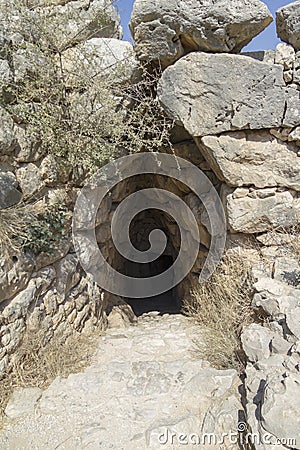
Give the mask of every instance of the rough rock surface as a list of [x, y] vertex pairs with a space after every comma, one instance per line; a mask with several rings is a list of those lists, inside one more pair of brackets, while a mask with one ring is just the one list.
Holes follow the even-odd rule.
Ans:
[[299, 50], [296, 54], [295, 62], [294, 64], [293, 79], [294, 83], [300, 84], [300, 52]]
[[300, 50], [300, 2], [299, 0], [286, 5], [279, 9], [276, 13], [276, 19], [277, 33], [280, 39], [294, 46], [295, 50]]
[[27, 42], [20, 48], [15, 49], [11, 54], [10, 59], [11, 59], [12, 73], [14, 83], [22, 82], [26, 79], [34, 74], [43, 70], [43, 66], [49, 65], [49, 61], [46, 55], [45, 56], [38, 46], [32, 44]]
[[246, 370], [246, 378], [247, 406], [248, 421], [251, 431], [259, 436], [261, 440], [261, 444], [256, 443], [255, 448], [258, 450], [275, 450], [287, 448], [299, 449], [300, 436], [299, 433], [300, 428], [299, 413], [300, 383], [298, 367], [299, 361], [299, 354], [295, 353], [290, 356], [274, 355], [259, 361], [253, 366], [249, 363]]
[[17, 189], [18, 187], [18, 182], [16, 178], [13, 173], [9, 172], [0, 172], [0, 208], [4, 208], [9, 207], [19, 202], [22, 196], [21, 192]]
[[1, 255], [0, 262], [0, 303], [5, 300], [11, 297], [19, 291], [22, 290], [28, 281], [34, 269], [33, 263], [29, 257], [27, 257], [20, 252], [16, 251], [11, 256], [8, 260], [6, 255]]
[[295, 127], [299, 125], [300, 123], [300, 93], [298, 89], [293, 88], [289, 87], [286, 92], [287, 95], [286, 100], [286, 113], [283, 120], [283, 125], [287, 127]]
[[29, 197], [39, 192], [43, 187], [43, 183], [42, 176], [40, 172], [38, 167], [33, 163], [29, 163], [26, 167], [22, 167], [16, 171], [16, 176], [22, 190], [24, 197]]
[[[39, 45], [62, 50], [75, 44], [92, 38], [113, 37], [120, 38], [122, 35], [122, 30], [120, 26], [120, 18], [116, 10], [109, 1], [103, 0], [80, 0], [59, 2], [59, 4], [53, 4], [49, 6], [37, 6], [34, 8], [25, 8], [18, 10], [17, 6], [13, 7], [11, 0], [1, 0], [1, 10], [0, 19], [2, 23], [9, 24], [11, 31], [9, 38], [16, 44], [21, 44], [24, 40], [28, 42], [39, 43]], [[19, 15], [26, 17], [27, 21], [21, 21]], [[45, 22], [47, 27], [45, 32]]]
[[21, 388], [16, 389], [13, 394], [11, 398], [10, 403], [6, 408], [5, 413], [8, 418], [12, 419], [16, 419], [23, 416], [27, 414], [34, 413], [34, 408], [36, 403], [42, 395], [42, 389], [31, 387], [23, 389]]
[[[299, 326], [300, 320], [300, 296], [298, 276], [300, 272], [300, 266], [295, 254], [294, 247], [288, 244], [293, 241], [293, 237], [278, 232], [277, 240], [274, 232], [265, 234], [262, 240], [271, 247], [279, 244], [278, 238], [282, 239], [284, 256], [274, 257], [269, 273], [261, 271], [255, 269], [254, 273], [258, 280], [254, 285], [256, 292], [253, 299], [253, 306], [267, 318], [268, 327], [255, 324], [250, 325], [243, 332], [242, 339], [243, 347], [250, 361], [247, 365], [245, 382], [246, 392], [246, 406], [249, 426], [251, 431], [259, 436], [261, 442], [254, 445], [255, 450], [300, 449], [300, 421], [299, 416], [300, 380], [299, 376], [300, 366]], [[272, 261], [272, 257], [268, 259], [268, 265]]]
[[[148, 449], [173, 448], [170, 440], [163, 445], [171, 432], [176, 433], [173, 443], [179, 445], [180, 433], [212, 433], [220, 437], [221, 433], [231, 430], [236, 431], [238, 419], [238, 410], [242, 409], [237, 392], [240, 381], [235, 370], [218, 370], [210, 368], [208, 364], [194, 358], [192, 340], [198, 336], [199, 327], [185, 317], [164, 315], [160, 317], [152, 313], [141, 317], [136, 325], [125, 330], [115, 329], [108, 330], [101, 340], [92, 365], [82, 373], [71, 375], [66, 379], [57, 378], [42, 394], [41, 398], [35, 403], [35, 412], [25, 415], [26, 411], [32, 409], [29, 393], [14, 396], [6, 409], [15, 416], [25, 416], [15, 424], [11, 422], [0, 435], [0, 445], [1, 449], [24, 448], [49, 450], [61, 446], [65, 449], [78, 449], [95, 448], [132, 450], [134, 448]], [[217, 450], [219, 445], [204, 445], [200, 448]], [[226, 441], [226, 449], [234, 449], [233, 445]], [[38, 393], [33, 391], [35, 401]]]
[[[264, 399], [261, 410], [262, 420], [262, 424], [264, 428], [282, 441], [286, 440], [292, 437], [299, 443], [300, 437], [300, 421], [299, 417], [300, 403], [300, 399], [299, 395], [300, 391], [300, 375], [295, 373], [296, 374], [291, 374], [287, 377], [283, 376], [284, 375], [275, 377], [271, 375], [267, 378], [265, 387], [264, 388]], [[299, 444], [295, 447], [299, 448]]]
[[[245, 387], [246, 391], [246, 406], [249, 426], [251, 431], [259, 437], [254, 446], [256, 450], [300, 449], [300, 421], [299, 417], [300, 379], [299, 375], [300, 365], [299, 331], [300, 313], [298, 281], [292, 275], [298, 274], [300, 270], [299, 262], [285, 255], [275, 259], [273, 267], [269, 274], [259, 274], [257, 270], [256, 275], [258, 281], [253, 285], [257, 292], [254, 296], [253, 305], [259, 311], [263, 310], [268, 322], [267, 327], [256, 324], [249, 325], [243, 332], [242, 337], [243, 348], [249, 359], [246, 369]], [[286, 254], [289, 248], [286, 241], [284, 248]]]
[[207, 136], [197, 140], [200, 149], [214, 171], [221, 180], [232, 186], [236, 186], [253, 185], [259, 188], [278, 186], [283, 186], [300, 191], [300, 160], [298, 154], [298, 146], [278, 140], [267, 131], [250, 132], [244, 131], [223, 134], [219, 136]]
[[295, 193], [286, 190], [282, 191], [275, 188], [256, 189], [238, 188], [224, 197], [224, 203], [227, 209], [228, 222], [231, 229], [237, 232], [250, 233], [256, 233], [271, 230], [277, 227], [290, 227], [298, 224], [300, 219], [300, 199]]
[[281, 125], [284, 115], [286, 94], [283, 78], [283, 68], [278, 65], [271, 65], [241, 55], [209, 54], [198, 52], [182, 58], [173, 65], [165, 70], [159, 84], [158, 91], [159, 99], [169, 116], [185, 127], [192, 136], [197, 137], [239, 129], [257, 129], [277, 127]]
[[[298, 262], [296, 253], [293, 258], [288, 256], [276, 258], [274, 265], [274, 279], [284, 282], [292, 286], [296, 287], [300, 281], [300, 261]], [[292, 236], [291, 239], [295, 239]], [[296, 238], [295, 241], [296, 243]]]
[[130, 26], [136, 44], [135, 48], [140, 59], [145, 60], [158, 60], [165, 66], [170, 64], [188, 52], [198, 50], [212, 52], [237, 52], [248, 43], [272, 21], [272, 17], [266, 5], [258, 0], [227, 1], [223, 0], [214, 1], [210, 0], [186, 0], [182, 1], [176, 0], [169, 1], [163, 0], [135, 0]]
[[85, 73], [87, 77], [93, 78], [101, 73], [107, 77], [111, 77], [113, 81], [118, 82], [133, 81], [137, 79], [139, 74], [138, 65], [133, 48], [131, 43], [117, 39], [101, 38], [94, 38], [64, 52], [62, 61], [63, 67], [69, 75], [68, 83], [71, 84], [82, 81], [76, 77], [76, 73]]
[[275, 57], [275, 64], [279, 64], [283, 65], [285, 70], [292, 70], [295, 62], [295, 51], [292, 46], [291, 46], [281, 43], [276, 46]]
[[[284, 282], [277, 279], [275, 277], [278, 273], [278, 264], [276, 260], [274, 279], [265, 278], [261, 278], [254, 286], [257, 292], [254, 296], [253, 301], [253, 306], [263, 309], [267, 315], [268, 315], [283, 326], [285, 334], [289, 336], [290, 342], [294, 342], [300, 339], [300, 294], [297, 288], [299, 281], [299, 263], [296, 268], [296, 269], [288, 271], [283, 269], [283, 274], [285, 275]], [[285, 283], [289, 284], [291, 276], [294, 277], [296, 274], [294, 285], [287, 286]], [[288, 261], [284, 260], [286, 264]], [[295, 270], [297, 271], [295, 275]]]
[[270, 355], [270, 343], [273, 337], [273, 333], [261, 326], [257, 324], [251, 324], [243, 333], [241, 337], [243, 348], [250, 362], [255, 362], [261, 359], [268, 358]]
[[17, 140], [16, 159], [19, 163], [23, 163], [34, 162], [40, 159], [43, 155], [43, 151], [41, 148], [41, 140], [33, 135], [27, 130], [25, 125], [19, 126], [15, 125], [14, 129], [14, 133]]
[[14, 148], [16, 143], [16, 139], [14, 135], [13, 125], [14, 125], [11, 117], [7, 112], [6, 110], [1, 107], [0, 108], [0, 119], [1, 123], [0, 134], [0, 148], [1, 154], [9, 154]]
[[300, 306], [298, 303], [300, 296], [299, 290], [292, 286], [288, 286], [281, 281], [264, 277], [258, 280], [254, 285], [254, 287], [257, 292], [254, 296], [253, 303], [256, 307], [261, 307], [266, 313], [274, 318], [278, 318], [287, 313], [290, 309], [294, 309], [298, 307], [300, 312]]

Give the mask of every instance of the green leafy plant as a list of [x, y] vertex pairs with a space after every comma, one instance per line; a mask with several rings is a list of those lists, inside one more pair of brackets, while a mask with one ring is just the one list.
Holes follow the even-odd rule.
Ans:
[[43, 253], [50, 255], [52, 255], [62, 239], [68, 238], [70, 231], [70, 216], [67, 209], [63, 206], [55, 204], [46, 206], [45, 210], [35, 214], [27, 225], [26, 230], [26, 235], [21, 237], [19, 240], [20, 244], [24, 251], [30, 252], [36, 255]]

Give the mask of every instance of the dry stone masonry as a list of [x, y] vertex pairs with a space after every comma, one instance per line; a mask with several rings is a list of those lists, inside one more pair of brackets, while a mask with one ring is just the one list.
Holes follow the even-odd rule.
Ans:
[[[105, 296], [81, 270], [69, 237], [63, 237], [51, 252], [41, 252], [37, 255], [22, 251], [18, 248], [11, 249], [9, 254], [0, 254], [0, 373], [8, 368], [13, 361], [13, 357], [26, 331], [35, 333], [40, 330], [48, 342], [54, 336], [67, 336], [72, 332], [90, 332], [96, 327], [106, 327]], [[101, 0], [94, 1], [32, 2], [27, 12], [31, 16], [42, 13], [46, 19], [55, 22], [55, 31], [53, 45], [64, 49], [62, 56], [62, 65], [73, 64], [69, 69], [75, 76], [69, 80], [70, 89], [78, 86], [78, 66], [88, 62], [78, 60], [80, 46], [85, 46], [85, 50], [91, 53], [92, 58], [88, 67], [90, 78], [96, 71], [109, 70], [115, 64], [126, 60], [126, 71], [122, 75], [122, 80], [130, 80], [138, 76], [137, 60], [135, 58], [132, 45], [119, 39], [122, 35], [118, 13], [111, 5]], [[0, 136], [0, 208], [5, 209], [32, 198], [39, 198], [36, 207], [42, 211], [49, 204], [72, 202], [72, 192], [67, 193], [65, 186], [70, 178], [71, 170], [67, 167], [62, 167], [52, 155], [46, 155], [39, 137], [30, 134], [26, 125], [8, 113], [5, 107], [11, 100], [6, 90], [1, 99], [0, 113], [1, 117]], [[20, 30], [12, 35], [5, 31], [10, 29], [7, 20], [7, 12], [12, 10], [10, 2], [2, 1], [0, 18], [2, 31], [1, 38], [1, 89], [8, 80], [23, 83], [30, 74], [32, 57], [32, 52], [37, 52], [37, 46], [32, 45], [39, 38], [38, 29]], [[43, 66], [45, 56], [42, 51], [43, 42], [39, 41], [41, 45], [40, 53], [34, 53], [35, 61]], [[107, 209], [102, 205], [102, 222], [108, 216], [111, 205], [108, 200]], [[99, 13], [106, 18], [105, 28], [99, 21]], [[77, 47], [69, 41], [71, 36], [76, 36]], [[87, 108], [91, 99], [86, 99], [81, 106]], [[18, 9], [10, 20], [18, 21]], [[83, 25], [87, 35], [78, 32]], [[110, 253], [107, 245], [103, 252]], [[34, 22], [30, 16], [30, 24]]]
[[134, 5], [130, 25], [135, 43], [135, 47], [138, 55], [141, 59], [149, 61], [160, 61], [164, 66], [168, 66], [185, 54], [197, 50], [211, 52], [238, 52], [268, 25], [272, 22], [272, 16], [264, 3], [258, 0], [246, 0], [221, 1], [215, 2], [203, 0], [196, 2], [192, 0], [179, 1], [175, 0], [171, 1], [137, 0]]
[[[84, 66], [90, 80], [100, 71], [118, 83], [133, 83], [141, 77], [140, 61], [146, 62], [150, 72], [159, 65], [163, 70], [157, 88], [157, 98], [167, 117], [175, 122], [171, 137], [173, 153], [192, 162], [204, 171], [220, 194], [227, 218], [227, 248], [251, 259], [253, 278], [253, 309], [266, 319], [263, 323], [254, 323], [242, 330], [241, 340], [247, 362], [242, 379], [235, 370], [216, 370], [193, 354], [193, 341], [201, 331], [189, 318], [179, 315], [158, 315], [153, 312], [137, 318], [126, 299], [110, 295], [94, 284], [92, 278], [81, 269], [70, 238], [62, 235], [50, 253], [26, 251], [16, 247], [0, 255], [0, 377], [10, 367], [26, 332], [42, 332], [46, 343], [54, 337], [108, 329], [102, 338], [92, 364], [82, 373], [55, 380], [46, 391], [35, 388], [16, 390], [6, 409], [8, 427], [0, 433], [0, 449], [82, 449], [111, 448], [128, 450], [170, 448], [159, 444], [158, 439], [163, 433], [224, 433], [236, 430], [240, 422], [262, 439], [252, 445], [255, 450], [300, 449], [300, 86], [300, 0], [278, 9], [276, 18], [277, 32], [282, 41], [274, 50], [241, 53], [244, 46], [271, 23], [272, 16], [265, 4], [258, 0], [136, 0], [130, 24], [135, 44], [123, 41], [119, 17], [112, 5], [100, 0], [33, 0], [28, 2], [26, 12], [31, 21], [41, 13], [57, 32], [48, 38], [62, 67], [73, 75], [67, 79], [67, 90], [72, 99], [81, 94], [81, 107], [89, 111], [93, 100], [81, 92], [80, 68]], [[35, 198], [37, 210], [44, 210], [57, 203], [68, 205], [68, 221], [82, 183], [72, 183], [72, 167], [62, 166], [54, 156], [45, 152], [45, 145], [20, 119], [17, 108], [9, 113], [7, 106], [15, 102], [6, 86], [11, 81], [23, 84], [31, 75], [32, 56], [40, 69], [45, 65], [44, 38], [35, 27], [18, 29], [18, 10], [9, 16], [16, 32], [11, 33], [7, 21], [10, 1], [0, 0], [0, 213]], [[177, 290], [178, 305], [197, 280], [210, 246], [210, 224], [202, 203], [186, 186], [176, 180], [145, 176], [120, 183], [103, 202], [97, 216], [96, 238], [103, 255], [114, 267], [124, 270], [124, 262], [115, 250], [110, 233], [111, 216], [125, 197], [139, 189], [155, 186], [172, 192], [185, 201], [197, 218], [201, 239], [198, 258], [189, 277]], [[174, 260], [180, 246], [178, 229], [173, 218], [143, 214], [132, 231], [133, 243], [145, 245], [145, 237], [157, 224], [168, 233], [169, 241], [165, 256]], [[273, 438], [270, 446], [262, 442], [266, 432]], [[99, 17], [105, 13], [106, 26], [99, 26]], [[244, 249], [250, 242], [256, 242], [250, 254]], [[226, 441], [223, 448], [228, 450], [237, 448]], [[90, 56], [88, 62], [82, 57], [82, 50]], [[200, 445], [200, 449], [221, 447]], [[170, 151], [163, 146], [156, 151]]]
[[[172, 66], [166, 69], [162, 77], [159, 87], [159, 98], [168, 113], [175, 119], [177, 123], [183, 125], [192, 136], [197, 137], [218, 134], [225, 131], [244, 129], [262, 129], [279, 127], [283, 125], [299, 126], [299, 91], [295, 88], [287, 88], [283, 79], [283, 67], [276, 64], [272, 65], [248, 58], [242, 55], [214, 54], [195, 52], [179, 60]], [[286, 114], [286, 106], [290, 102], [294, 107]]]

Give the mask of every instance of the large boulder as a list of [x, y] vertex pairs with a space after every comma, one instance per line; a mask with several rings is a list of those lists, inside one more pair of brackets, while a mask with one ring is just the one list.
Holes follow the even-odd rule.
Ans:
[[22, 194], [18, 188], [18, 182], [16, 178], [12, 172], [4, 172], [0, 171], [0, 208], [6, 208], [11, 206], [17, 203], [21, 200]]
[[257, 190], [243, 188], [239, 188], [225, 195], [225, 202], [230, 229], [236, 232], [249, 233], [256, 233], [271, 230], [277, 227], [287, 227], [296, 226], [300, 220], [300, 199], [295, 193], [274, 188], [257, 189]]
[[148, 61], [160, 61], [163, 66], [169, 65], [188, 52], [198, 50], [212, 52], [238, 52], [266, 27], [272, 22], [272, 16], [265, 4], [259, 0], [233, 0], [229, 2], [225, 0], [182, 0], [173, 0], [169, 1], [163, 0], [136, 0], [131, 18], [130, 27], [136, 44], [135, 48], [140, 59]]
[[88, 80], [102, 76], [106, 78], [110, 78], [116, 82], [126, 82], [138, 79], [139, 73], [139, 64], [137, 60], [131, 43], [117, 39], [101, 38], [94, 38], [75, 47], [69, 49], [64, 52], [62, 62], [63, 68], [67, 76], [67, 82], [69, 86], [82, 83], [84, 76]]
[[295, 450], [300, 448], [298, 443], [300, 439], [299, 430], [299, 404], [300, 384], [299, 373], [297, 367], [298, 358], [293, 354], [289, 357], [282, 355], [275, 355], [267, 359], [260, 361], [254, 365], [248, 364], [246, 370], [246, 376], [245, 380], [247, 400], [246, 404], [247, 414], [247, 421], [253, 435], [253, 447], [257, 450], [276, 450], [293, 449]]
[[[104, 0], [78, 0], [67, 2], [45, 2], [48, 3], [55, 3], [48, 6], [38, 6], [34, 8], [29, 8], [25, 6], [20, 7], [20, 4], [14, 0], [1, 0], [1, 8], [0, 18], [7, 35], [16, 44], [23, 45], [24, 40], [37, 44], [40, 48], [45, 47], [55, 51], [61, 51], [77, 43], [93, 38], [112, 37], [121, 38], [122, 34], [122, 30], [120, 26], [120, 17], [110, 1]], [[35, 2], [36, 5], [41, 2]]]
[[59, 47], [63, 41], [66, 45], [84, 41], [91, 38], [113, 37], [120, 38], [122, 35], [122, 30], [120, 26], [120, 17], [116, 10], [112, 5], [112, 2], [105, 0], [79, 0], [69, 2], [66, 4], [48, 8], [36, 9], [37, 14], [47, 15], [48, 25], [55, 33], [54, 37]]
[[193, 137], [200, 137], [211, 134], [218, 134], [225, 131], [241, 129], [257, 129], [277, 127], [281, 125], [285, 112], [286, 93], [283, 78], [283, 67], [261, 62], [245, 56], [224, 54], [210, 54], [199, 52], [183, 57], [173, 65], [165, 70], [158, 86], [158, 97], [168, 115], [185, 128]]
[[294, 2], [284, 6], [276, 11], [276, 19], [277, 33], [279, 38], [285, 42], [289, 43], [294, 46], [295, 50], [300, 50], [300, 0]]
[[295, 144], [282, 142], [278, 140], [267, 131], [239, 131], [237, 132], [231, 132], [217, 136], [206, 136], [197, 140], [200, 149], [214, 171], [221, 180], [232, 186], [254, 185], [259, 188], [270, 187], [278, 185], [300, 191], [300, 167], [298, 153], [298, 148]]

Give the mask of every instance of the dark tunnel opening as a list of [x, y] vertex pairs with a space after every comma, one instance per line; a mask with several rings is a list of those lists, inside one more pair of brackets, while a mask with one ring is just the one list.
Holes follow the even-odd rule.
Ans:
[[[140, 298], [125, 298], [126, 301], [131, 307], [136, 316], [153, 311], [157, 311], [160, 315], [167, 314], [179, 314], [181, 310], [181, 304], [177, 294], [177, 289], [174, 287], [168, 291], [152, 297]], [[164, 254], [155, 260], [149, 263], [138, 264], [138, 263], [129, 262], [126, 268], [126, 274], [132, 277], [152, 277], [159, 274], [173, 266], [173, 257], [170, 255], [164, 255]]]

